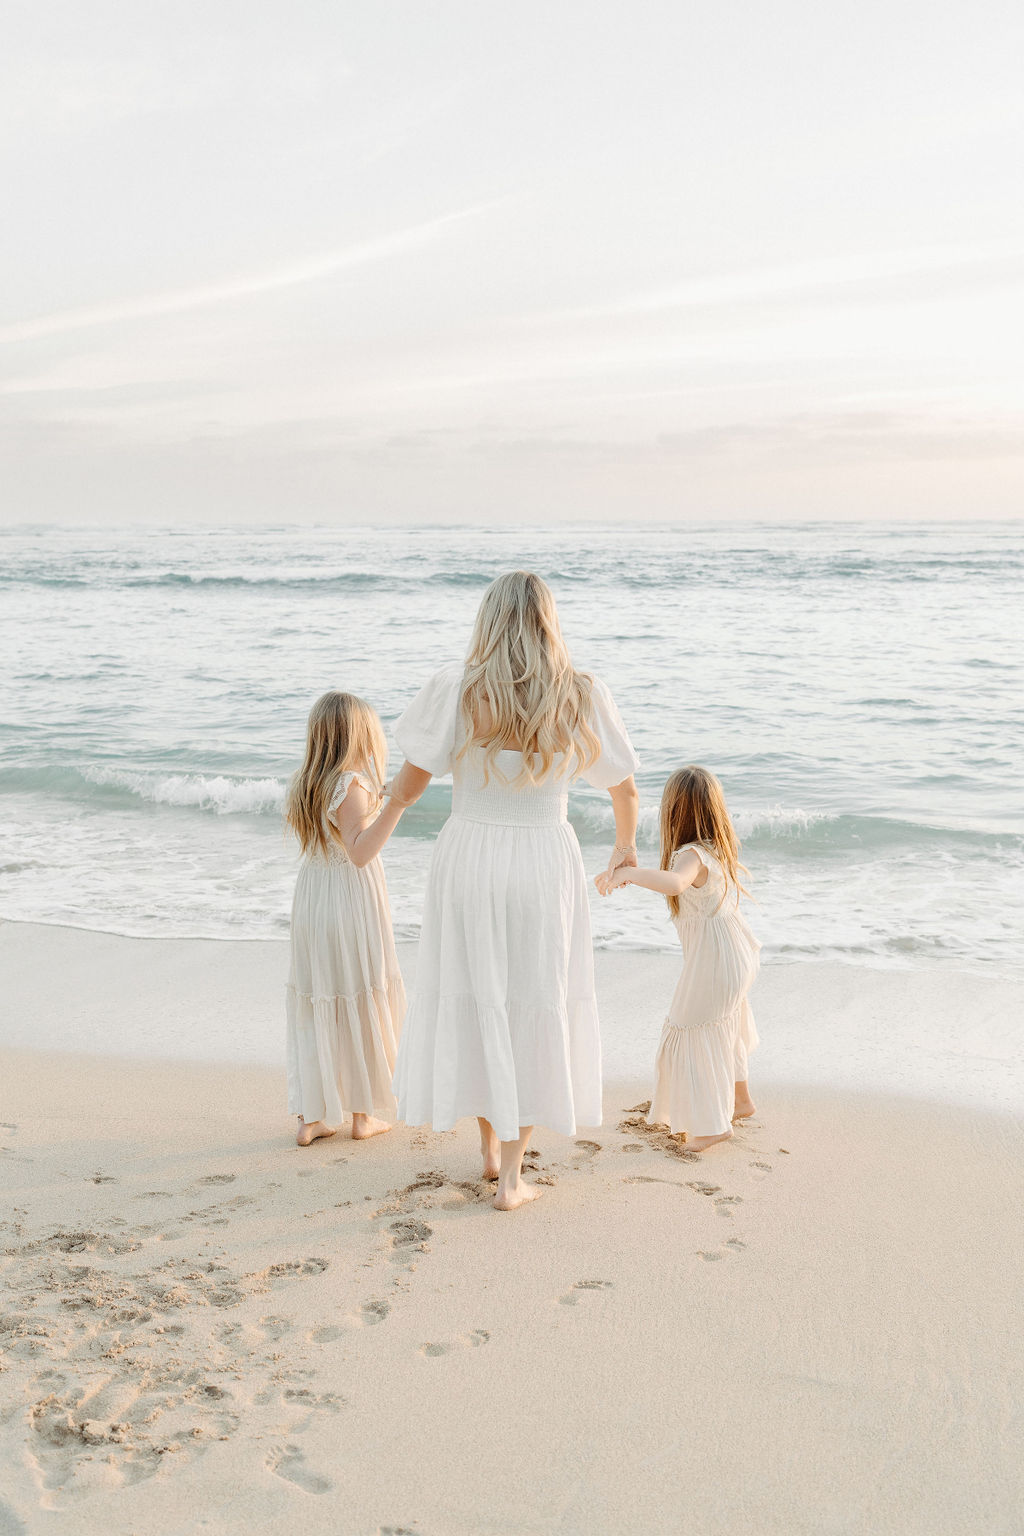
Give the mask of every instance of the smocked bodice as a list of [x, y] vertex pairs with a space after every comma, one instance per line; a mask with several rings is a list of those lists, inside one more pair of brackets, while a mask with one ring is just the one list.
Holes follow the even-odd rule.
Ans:
[[530, 827], [556, 825], [567, 822], [568, 785], [562, 769], [565, 760], [557, 759], [548, 778], [540, 784], [512, 784], [521, 769], [521, 753], [514, 751], [502, 751], [497, 755], [502, 777], [492, 767], [485, 783], [482, 753], [472, 748], [465, 756], [457, 760], [453, 769], [452, 816], [460, 819], [497, 825]]

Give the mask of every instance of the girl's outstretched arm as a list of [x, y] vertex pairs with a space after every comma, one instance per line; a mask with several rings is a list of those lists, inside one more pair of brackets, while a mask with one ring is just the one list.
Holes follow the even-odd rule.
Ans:
[[418, 800], [430, 782], [431, 774], [406, 762], [388, 787], [383, 806], [376, 818], [372, 814], [374, 808], [369, 795], [358, 783], [352, 785], [337, 814], [337, 824], [343, 845], [352, 863], [361, 868], [371, 861], [381, 850], [394, 830], [407, 806]]
[[351, 785], [342, 803], [335, 813], [335, 824], [343, 846], [351, 862], [358, 868], [365, 867], [381, 850], [394, 830], [406, 806], [406, 802], [387, 797], [379, 814], [374, 815], [376, 804], [365, 788], [357, 782]]
[[643, 867], [620, 866], [610, 875], [604, 873], [596, 877], [595, 883], [603, 896], [625, 885], [637, 885], [666, 896], [677, 895], [693, 884], [703, 867], [701, 860], [695, 852], [687, 850], [673, 870], [666, 870]]

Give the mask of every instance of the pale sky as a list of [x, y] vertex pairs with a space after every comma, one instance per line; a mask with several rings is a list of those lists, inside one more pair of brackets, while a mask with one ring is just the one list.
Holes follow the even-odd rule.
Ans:
[[1024, 93], [1024, 9], [1017, 0], [739, 4], [581, 0], [332, 0], [119, 0], [7, 0], [0, 57], [0, 157], [5, 235], [0, 247], [0, 516], [6, 523], [59, 520], [152, 522], [1019, 516], [1024, 510]]

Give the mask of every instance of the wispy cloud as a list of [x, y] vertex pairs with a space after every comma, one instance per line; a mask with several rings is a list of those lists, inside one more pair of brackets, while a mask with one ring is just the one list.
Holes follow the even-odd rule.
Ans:
[[801, 296], [805, 294], [887, 282], [895, 279], [935, 273], [954, 272], [973, 267], [988, 271], [993, 265], [1024, 259], [1024, 239], [1004, 241], [936, 246], [817, 259], [782, 266], [711, 275], [593, 305], [574, 307], [530, 317], [534, 321], [586, 321], [732, 303]]
[[273, 271], [234, 277], [221, 283], [143, 296], [136, 299], [61, 311], [0, 326], [0, 343], [21, 342], [99, 326], [185, 312], [311, 283], [341, 272], [369, 265], [433, 242], [458, 224], [504, 203], [505, 197], [486, 200], [376, 239], [301, 260]]

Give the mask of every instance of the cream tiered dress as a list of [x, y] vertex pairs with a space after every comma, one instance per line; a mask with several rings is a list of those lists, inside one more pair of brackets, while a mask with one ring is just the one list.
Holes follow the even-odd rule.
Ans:
[[685, 1132], [693, 1136], [720, 1135], [730, 1129], [734, 1105], [734, 1084], [748, 1077], [748, 1054], [759, 1041], [747, 995], [758, 971], [760, 945], [737, 907], [736, 896], [716, 856], [701, 844], [691, 843], [673, 853], [671, 868], [685, 851], [695, 851], [709, 873], [702, 888], [689, 887], [681, 893], [676, 924], [684, 955], [684, 967], [666, 1018], [657, 1055], [655, 1093], [647, 1119], [653, 1124], [667, 1124], [673, 1134]]
[[[502, 1141], [517, 1140], [521, 1126], [539, 1124], [565, 1134], [602, 1123], [601, 1056], [587, 885], [579, 843], [566, 815], [571, 768], [561, 759], [545, 782], [514, 784], [523, 764], [520, 752], [503, 752], [485, 782], [482, 750], [473, 748], [459, 758], [459, 708], [463, 671], [461, 662], [434, 675], [397, 723], [394, 733], [409, 763], [434, 775], [453, 774], [452, 814], [437, 838], [426, 890], [416, 988], [401, 1041], [394, 1083], [400, 1119], [446, 1131], [465, 1115], [487, 1118]], [[609, 692], [595, 680], [591, 723], [601, 743], [600, 758], [581, 775], [594, 787], [609, 788], [631, 776], [638, 762]]]
[[[290, 974], [286, 992], [288, 1108], [308, 1123], [321, 1120], [336, 1124], [355, 1112], [393, 1120], [396, 1106], [390, 1085], [405, 1008], [405, 994], [394, 943], [385, 878], [379, 855], [362, 868], [353, 865], [337, 837], [329, 834], [328, 852], [313, 851], [304, 858], [298, 875], [292, 910]], [[372, 788], [361, 775], [347, 772], [340, 779], [325, 816], [331, 827], [352, 784], [357, 781], [372, 795]]]

